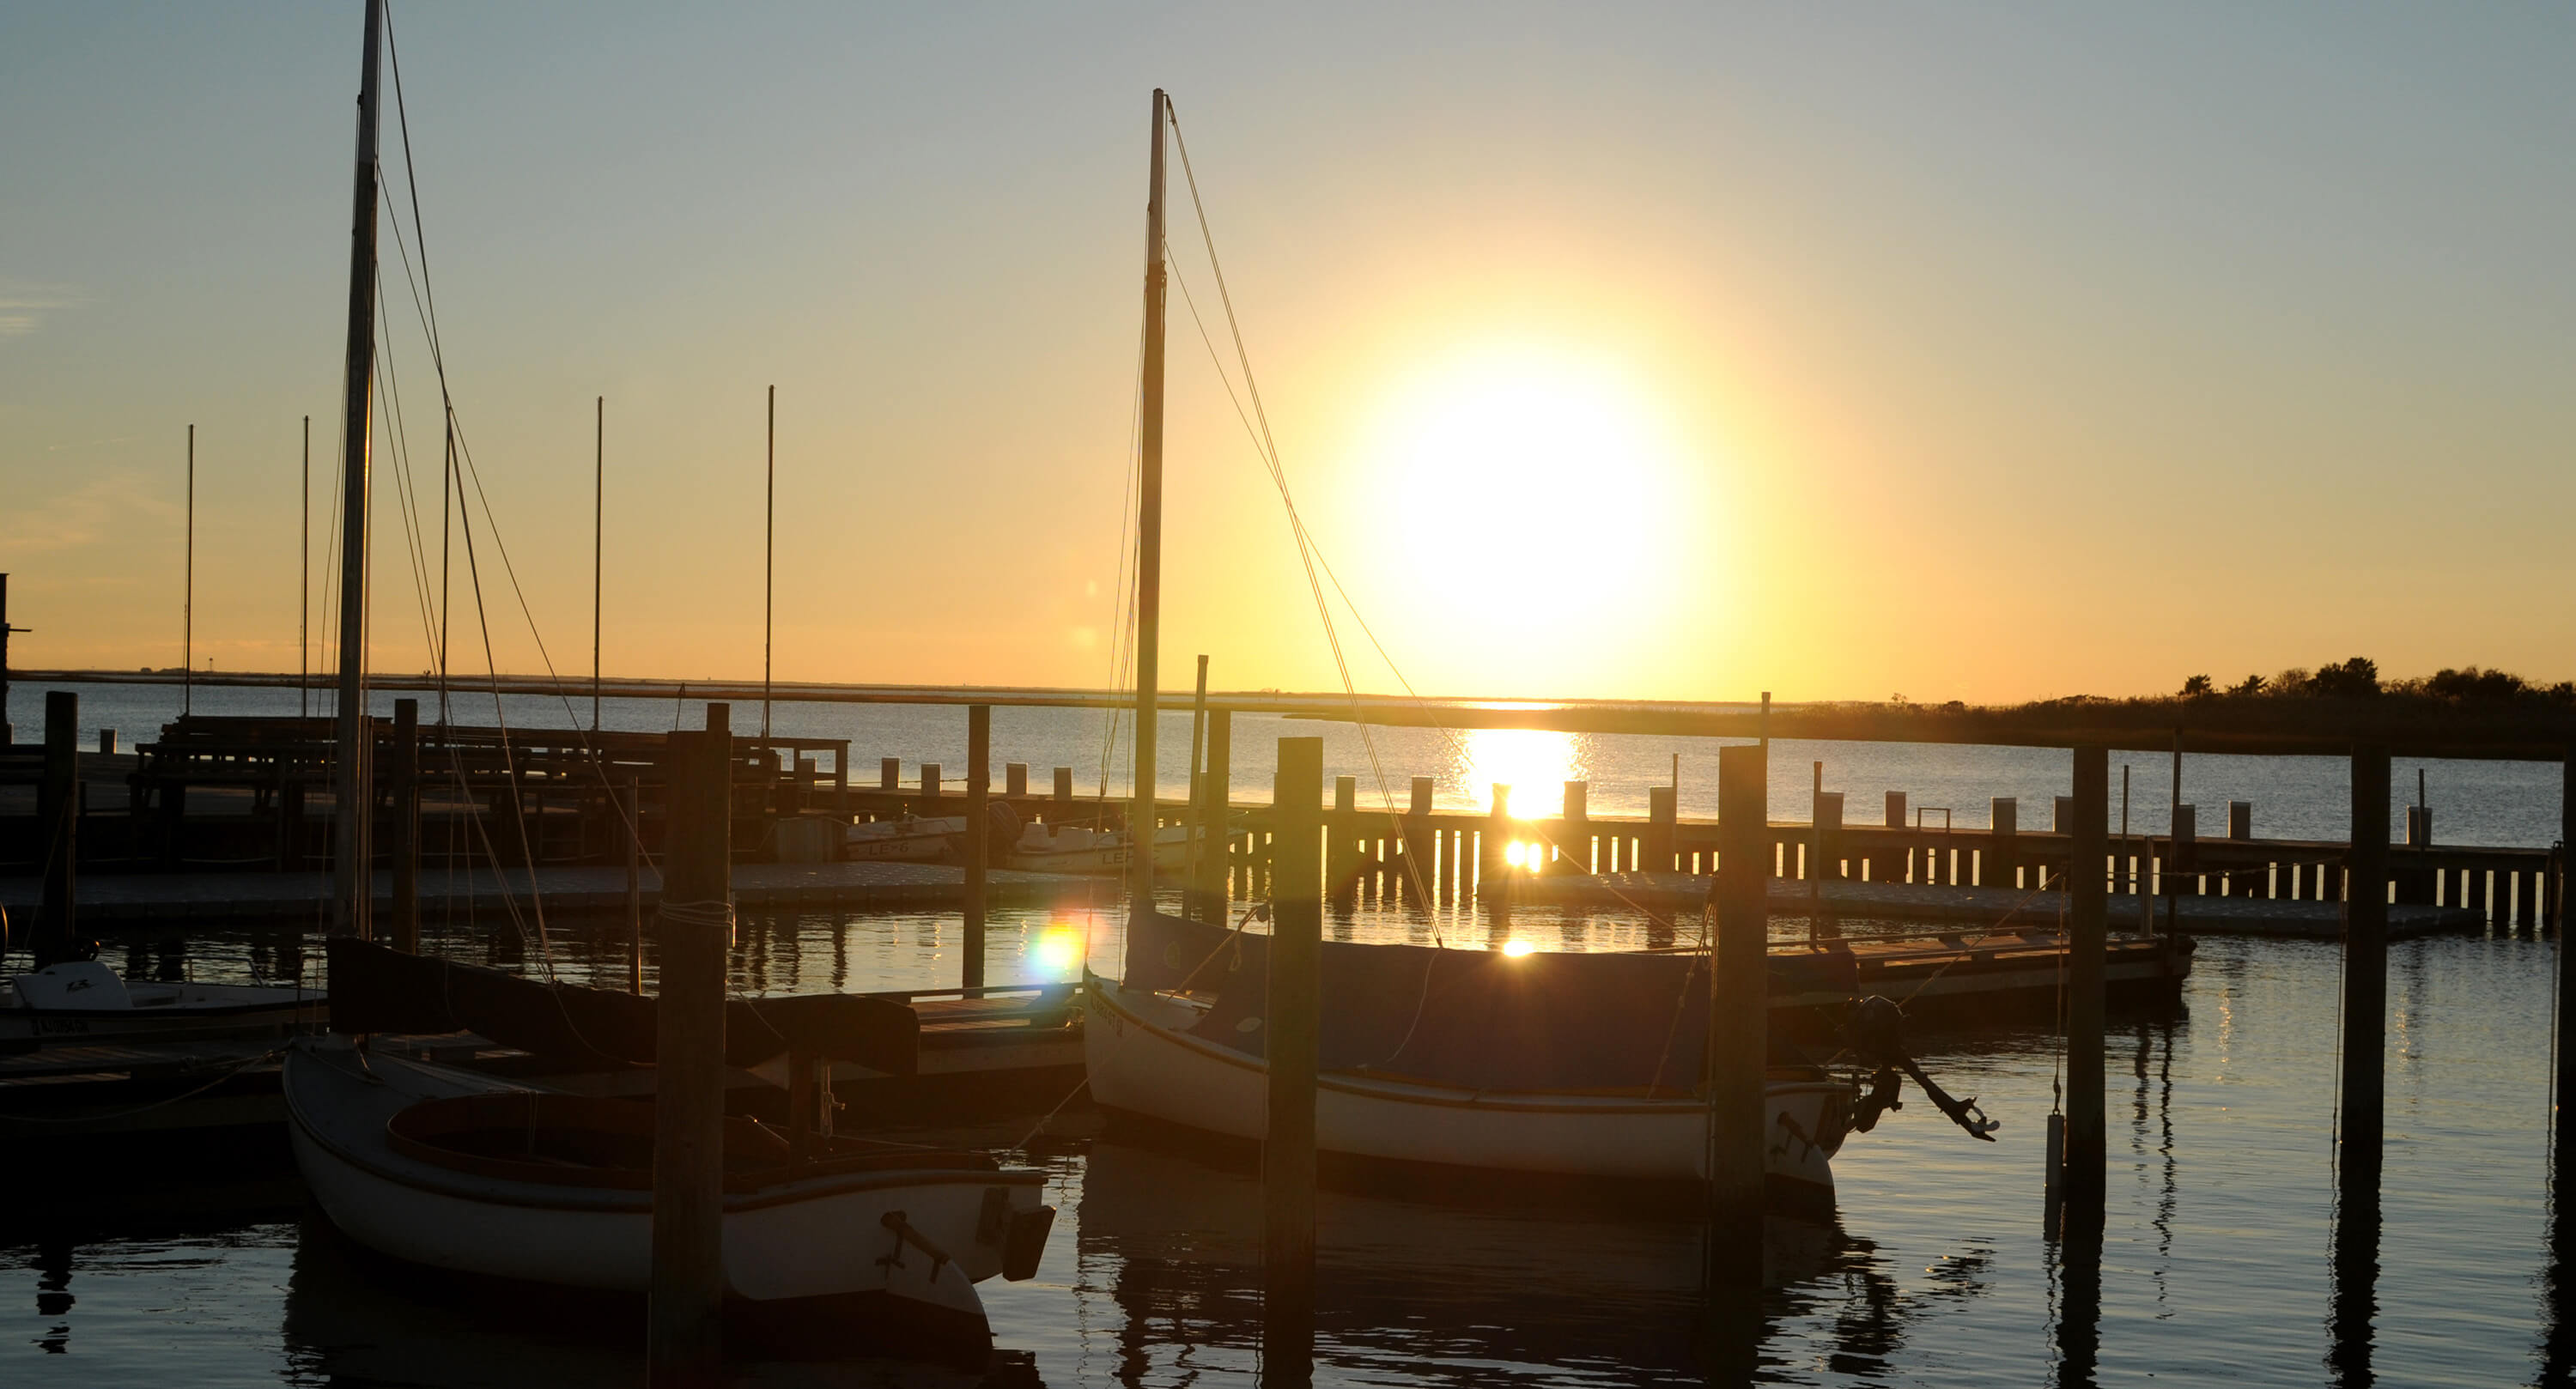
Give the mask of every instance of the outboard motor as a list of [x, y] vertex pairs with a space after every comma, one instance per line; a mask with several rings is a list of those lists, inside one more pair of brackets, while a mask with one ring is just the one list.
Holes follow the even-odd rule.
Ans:
[[1023, 827], [1021, 815], [1011, 803], [1002, 799], [988, 800], [986, 809], [988, 853], [995, 859], [1011, 852], [1018, 843]]
[[1908, 1054], [1904, 1046], [1902, 1009], [1893, 1001], [1875, 994], [1855, 1006], [1844, 1027], [1844, 1041], [1857, 1054], [1878, 1068], [1867, 1089], [1855, 1105], [1851, 1127], [1858, 1132], [1870, 1132], [1883, 1112], [1901, 1109], [1902, 1077], [1910, 1075], [1936, 1107], [1976, 1139], [1992, 1142], [2001, 1122], [1985, 1116], [1973, 1097], [1957, 1100], [1937, 1085]]

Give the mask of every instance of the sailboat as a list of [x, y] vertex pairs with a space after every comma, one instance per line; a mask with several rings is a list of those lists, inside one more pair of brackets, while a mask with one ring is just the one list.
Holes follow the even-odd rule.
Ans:
[[[378, 108], [385, 0], [366, 0], [347, 363], [341, 665], [339, 679], [330, 1035], [295, 1039], [283, 1063], [282, 1083], [297, 1166], [330, 1222], [364, 1246], [410, 1264], [516, 1283], [662, 1296], [671, 1208], [656, 1199], [657, 1108], [394, 1054], [369, 1045], [379, 1034], [465, 1032], [581, 1070], [656, 1065], [661, 1001], [414, 956], [368, 942], [368, 732], [364, 716], [365, 510], [373, 349]], [[792, 1336], [813, 1321], [982, 1359], [991, 1341], [975, 1283], [1033, 1275], [1055, 1213], [1042, 1202], [1044, 1173], [1003, 1167], [985, 1154], [856, 1140], [831, 1132], [828, 1081], [806, 1081], [816, 1063], [850, 1059], [892, 1075], [912, 1071], [918, 1022], [907, 1006], [847, 994], [731, 1001], [720, 1028], [727, 1064], [748, 1069], [785, 1057], [797, 1086], [788, 1133], [749, 1119], [722, 1119], [706, 1215], [718, 1285], [691, 1289], [755, 1332]]]

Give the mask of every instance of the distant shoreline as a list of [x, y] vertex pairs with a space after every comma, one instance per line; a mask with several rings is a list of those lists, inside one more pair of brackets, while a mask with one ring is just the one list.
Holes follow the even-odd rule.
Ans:
[[[2094, 743], [2121, 750], [2290, 755], [2340, 755], [2365, 742], [2411, 756], [2559, 761], [2576, 748], [2576, 708], [2554, 700], [2447, 700], [2403, 692], [2356, 697], [2074, 698], [2005, 706], [1824, 702], [1762, 706], [1745, 703], [1395, 696], [1265, 690], [1210, 692], [1209, 704], [1233, 711], [1386, 726], [1543, 729], [1575, 733], [2059, 747]], [[1125, 707], [1130, 692], [1077, 687], [925, 686], [777, 682], [769, 694], [777, 702], [1097, 708]], [[758, 701], [759, 682], [627, 678], [602, 678], [599, 694], [625, 699]], [[178, 686], [184, 678], [175, 671], [12, 671], [11, 681]], [[505, 694], [587, 696], [589, 680], [504, 675], [496, 684]], [[297, 675], [236, 672], [198, 675], [195, 685], [295, 689]], [[374, 689], [434, 689], [420, 677], [385, 674], [370, 681]], [[1194, 693], [1166, 690], [1161, 703], [1168, 713], [1188, 710]], [[452, 682], [457, 690], [489, 694], [496, 682], [487, 677]], [[328, 678], [300, 682], [318, 690], [333, 688]]]

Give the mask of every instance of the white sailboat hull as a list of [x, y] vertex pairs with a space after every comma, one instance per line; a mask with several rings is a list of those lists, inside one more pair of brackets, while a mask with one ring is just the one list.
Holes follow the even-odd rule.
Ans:
[[[1578, 1094], [1477, 1092], [1334, 1072], [1319, 1076], [1316, 1119], [1318, 1149], [1368, 1159], [1631, 1181], [1704, 1181], [1709, 1111], [1700, 1101]], [[1084, 1038], [1092, 1096], [1103, 1107], [1239, 1139], [1258, 1140], [1266, 1133], [1266, 1071], [1259, 1060], [1184, 1034], [1196, 1011], [1180, 1001], [1095, 980], [1090, 987]], [[1769, 1096], [1769, 1178], [1806, 1196], [1831, 1196], [1830, 1158], [1840, 1141], [1849, 1111], [1850, 1087], [1831, 1081], [1773, 1082]]]
[[[290, 1053], [284, 1082], [298, 1167], [323, 1210], [340, 1229], [365, 1246], [403, 1261], [473, 1275], [616, 1292], [645, 1292], [651, 1279], [651, 1192], [551, 1185], [445, 1170], [370, 1140], [396, 1112], [417, 1101], [516, 1088], [468, 1073], [371, 1055], [362, 1074], [355, 1052], [339, 1039], [327, 1039]], [[1006, 1226], [986, 1213], [987, 1192], [1002, 1191], [1010, 1213], [1035, 1211], [1042, 1195], [1041, 1175], [1032, 1171], [898, 1170], [830, 1175], [748, 1192], [728, 1192], [723, 1220], [723, 1271], [727, 1295], [752, 1303], [785, 1303], [889, 1294], [925, 1315], [945, 1314], [981, 1327], [983, 1312], [973, 1284], [1002, 1272]], [[934, 1259], [888, 1227], [887, 1215], [896, 1213], [950, 1258]]]

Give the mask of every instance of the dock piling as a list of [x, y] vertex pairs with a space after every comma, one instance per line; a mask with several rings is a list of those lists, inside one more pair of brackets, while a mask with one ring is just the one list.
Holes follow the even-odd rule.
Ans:
[[672, 733], [668, 836], [663, 858], [664, 894], [656, 915], [662, 962], [657, 1010], [654, 1196], [648, 1328], [648, 1383], [658, 1389], [714, 1384], [719, 1373], [721, 1349], [725, 964], [731, 933], [731, 738], [723, 716], [711, 705], [708, 731]]
[[33, 948], [35, 969], [78, 958], [76, 942], [79, 781], [77, 768], [78, 694], [54, 689], [45, 693], [44, 749], [38, 799], [43, 848], [42, 896]]
[[1719, 774], [1720, 809], [1715, 932], [1712, 944], [1707, 1039], [1708, 1154], [1707, 1223], [1704, 1270], [1711, 1291], [1759, 1289], [1762, 1273], [1762, 1213], [1764, 1200], [1767, 1043], [1767, 910], [1769, 865], [1766, 752], [1761, 745], [1721, 747]]
[[[2576, 746], [2570, 746], [2562, 757], [2562, 806], [2559, 850], [2543, 876], [2551, 879], [2547, 899], [2554, 918], [2558, 992], [2555, 1093], [2554, 1189], [2566, 1200], [2576, 1201], [2576, 1148], [2576, 1051], [2571, 1051], [2571, 1043], [2576, 1041], [2576, 1022], [2571, 1022], [2569, 1000], [2576, 1000], [2576, 949], [2570, 947], [2566, 857], [2569, 845], [2576, 844]], [[2575, 1230], [2576, 1216], [2561, 1216]]]
[[1202, 782], [1203, 801], [1199, 814], [1198, 880], [1191, 885], [1196, 899], [1185, 906], [1185, 915], [1195, 920], [1223, 923], [1228, 915], [1232, 838], [1227, 818], [1230, 799], [1230, 710], [1221, 707], [1208, 710], [1206, 761]]
[[2384, 1117], [2385, 1024], [2387, 962], [2390, 762], [2384, 746], [2358, 745], [2351, 756], [2351, 837], [2347, 858], [2341, 1052], [2341, 1108], [2338, 1127], [2339, 1174], [2345, 1186], [2377, 1185]]
[[963, 954], [962, 985], [970, 989], [982, 987], [985, 981], [986, 884], [990, 834], [989, 803], [990, 705], [978, 704], [968, 708], [968, 756], [964, 848]]
[[880, 790], [888, 792], [894, 792], [900, 790], [902, 759], [894, 757], [880, 757]]
[[1006, 763], [1005, 774], [1005, 796], [1014, 799], [1024, 798], [1028, 795], [1029, 764], [1022, 762]]
[[1321, 839], [1322, 739], [1281, 738], [1275, 784], [1274, 904], [1266, 1003], [1267, 1119], [1262, 1163], [1264, 1199], [1264, 1381], [1299, 1386], [1311, 1378], [1316, 1163], [1315, 1104], [1320, 1031]]
[[389, 778], [392, 803], [391, 852], [393, 947], [407, 953], [419, 953], [419, 885], [421, 860], [418, 701], [415, 697], [395, 700], [393, 763]]
[[643, 969], [643, 932], [640, 872], [641, 854], [640, 789], [638, 778], [630, 773], [614, 791], [619, 811], [618, 833], [622, 843], [625, 883], [628, 982], [630, 994], [641, 996], [644, 992]]
[[2105, 877], [2108, 805], [2107, 748], [2086, 744], [2073, 750], [2068, 878], [2069, 960], [2067, 979], [2067, 1096], [2062, 1193], [2068, 1220], [2099, 1220], [2106, 1190], [2107, 1159], [2104, 1042], [2106, 1000], [2107, 888]]

